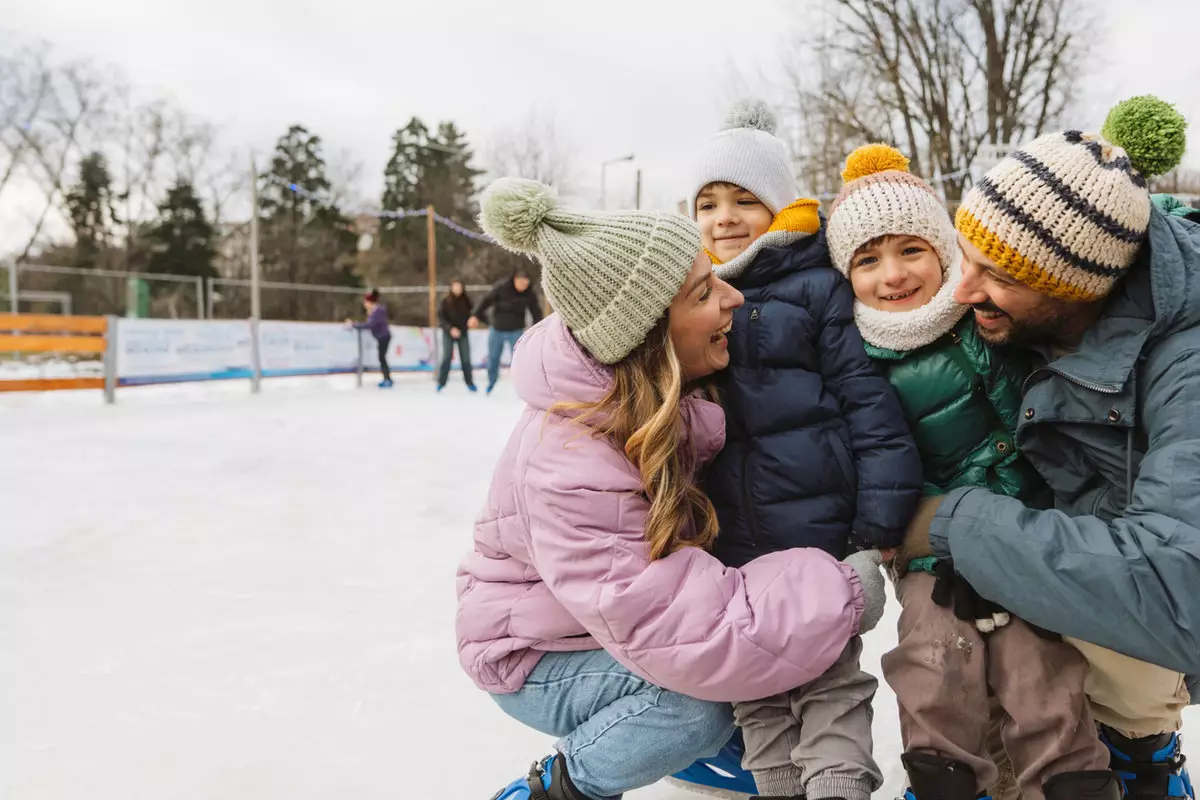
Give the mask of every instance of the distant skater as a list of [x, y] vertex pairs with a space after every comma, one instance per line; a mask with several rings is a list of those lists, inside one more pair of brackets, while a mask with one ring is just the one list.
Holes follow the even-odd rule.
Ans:
[[387, 355], [391, 337], [386, 306], [380, 302], [380, 296], [378, 290], [372, 289], [364, 296], [363, 305], [368, 314], [367, 321], [356, 323], [349, 319], [345, 322], [356, 330], [369, 330], [376, 340], [378, 348], [378, 356], [383, 376], [383, 380], [378, 384], [379, 388], [391, 388], [393, 384], [387, 359]]

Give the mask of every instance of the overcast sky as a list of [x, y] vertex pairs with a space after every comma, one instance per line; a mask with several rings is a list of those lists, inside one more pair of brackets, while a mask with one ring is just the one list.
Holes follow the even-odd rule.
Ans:
[[[494, 132], [521, 119], [534, 106], [558, 117], [561, 135], [573, 143], [588, 187], [599, 185], [600, 160], [633, 152], [644, 173], [644, 195], [649, 204], [669, 204], [687, 191], [682, 184], [687, 155], [716, 128], [730, 102], [748, 91], [769, 96], [796, 28], [814, 17], [821, 0], [608, 0], [586, 3], [563, 0], [357, 0], [353, 2], [298, 0], [0, 0], [0, 25], [20, 35], [48, 40], [62, 56], [86, 56], [118, 66], [141, 91], [167, 95], [192, 113], [221, 125], [225, 143], [265, 155], [288, 125], [298, 121], [323, 137], [329, 152], [346, 151], [363, 165], [362, 197], [377, 199], [391, 133], [415, 114], [427, 122], [454, 120], [483, 156]], [[1200, 3], [1195, 0], [1084, 0], [1097, 19], [1095, 53], [1086, 70], [1075, 127], [1096, 131], [1108, 106], [1128, 95], [1151, 92], [1175, 103], [1193, 123], [1192, 143], [1200, 142]], [[610, 204], [632, 201], [633, 168], [620, 164], [609, 169]], [[1200, 144], [1194, 144], [1186, 163], [1200, 167]]]

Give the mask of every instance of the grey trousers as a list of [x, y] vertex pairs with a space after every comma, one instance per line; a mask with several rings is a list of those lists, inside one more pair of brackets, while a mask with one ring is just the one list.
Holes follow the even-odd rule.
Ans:
[[838, 661], [817, 680], [784, 694], [734, 705], [735, 721], [742, 730], [746, 749], [742, 767], [753, 772], [760, 794], [781, 796], [804, 795], [811, 800], [837, 797], [849, 800], [868, 800], [870, 794], [882, 785], [882, 774], [872, 756], [872, 703], [879, 681], [858, 667], [863, 645], [858, 637], [852, 639]]
[[[1109, 753], [1097, 736], [1084, 688], [1089, 665], [1073, 646], [1041, 637], [1019, 618], [985, 637], [972, 623], [957, 619], [951, 609], [937, 606], [931, 598], [935, 578], [927, 573], [909, 573], [895, 587], [903, 609], [900, 617], [898, 646], [882, 658], [883, 674], [897, 695], [905, 751], [927, 750], [964, 763], [973, 768], [980, 791], [998, 785], [1004, 778], [1001, 768], [1016, 768], [1017, 786], [1027, 800], [1043, 800], [1043, 783], [1058, 773], [1108, 769]], [[990, 740], [998, 719], [991, 693], [1008, 714], [999, 716], [1000, 739], [1009, 760], [1001, 766], [994, 762], [995, 747]]]

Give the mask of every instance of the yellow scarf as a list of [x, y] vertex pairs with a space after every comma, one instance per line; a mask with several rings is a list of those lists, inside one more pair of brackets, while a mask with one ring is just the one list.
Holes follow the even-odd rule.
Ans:
[[[818, 200], [807, 198], [799, 198], [778, 212], [766, 233], [781, 231], [809, 234], [815, 234], [820, 228], [819, 205]], [[724, 263], [705, 247], [705, 252], [715, 266]]]

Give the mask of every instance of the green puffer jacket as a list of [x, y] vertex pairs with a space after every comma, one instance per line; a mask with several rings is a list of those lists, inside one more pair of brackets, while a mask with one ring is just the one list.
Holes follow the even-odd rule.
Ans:
[[908, 423], [922, 457], [927, 494], [942, 494], [965, 485], [983, 487], [997, 493], [1030, 501], [1044, 485], [1034, 469], [1018, 453], [1013, 439], [1021, 409], [1021, 383], [1027, 372], [1019, 364], [992, 350], [977, 334], [972, 315], [967, 312], [954, 328], [931, 344], [913, 350], [901, 352], [866, 344], [867, 352], [878, 361], [898, 395]]

